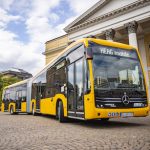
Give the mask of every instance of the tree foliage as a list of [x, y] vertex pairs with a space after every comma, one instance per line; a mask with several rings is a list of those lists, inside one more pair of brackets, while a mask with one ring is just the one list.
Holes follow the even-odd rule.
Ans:
[[20, 81], [21, 80], [16, 77], [10, 77], [4, 78], [1, 74], [0, 76], [0, 105], [1, 107], [2, 98], [2, 94], [3, 90], [5, 87]]

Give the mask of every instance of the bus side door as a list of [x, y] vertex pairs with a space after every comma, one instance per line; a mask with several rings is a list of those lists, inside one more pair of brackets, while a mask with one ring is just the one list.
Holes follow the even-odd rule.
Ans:
[[40, 111], [40, 107], [41, 93], [41, 87], [42, 85], [41, 80], [38, 84], [37, 82], [37, 86], [36, 89], [37, 87], [36, 100], [36, 111], [39, 112]]
[[84, 118], [84, 111], [83, 94], [83, 58], [82, 58], [69, 65], [68, 68], [68, 93], [67, 91], [68, 95], [68, 116], [78, 117], [80, 118]]
[[19, 110], [17, 111], [21, 110], [21, 106], [22, 98], [22, 91], [20, 90], [16, 92], [16, 110]]

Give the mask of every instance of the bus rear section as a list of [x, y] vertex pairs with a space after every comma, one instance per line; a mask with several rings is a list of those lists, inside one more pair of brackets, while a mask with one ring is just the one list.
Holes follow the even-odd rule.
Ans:
[[107, 47], [107, 43], [101, 43], [97, 40], [89, 42], [89, 47], [87, 48], [88, 60], [87, 58], [88, 72], [88, 85], [87, 89], [88, 93], [84, 97], [85, 119], [96, 119], [100, 118], [105, 119], [113, 118], [128, 117], [146, 117], [149, 113], [148, 95], [148, 91], [143, 70], [138, 52], [133, 48], [129, 47], [131, 46], [116, 44], [116, 42], [113, 46], [113, 43]]
[[[4, 96], [2, 96], [2, 98], [1, 111], [4, 112], [8, 112], [9, 102], [9, 94], [5, 94], [5, 99], [4, 97], [3, 99]], [[5, 90], [3, 90], [3, 95], [5, 92]]]
[[27, 112], [27, 97], [28, 93], [27, 92], [27, 88], [28, 80], [24, 80], [26, 81], [23, 81], [13, 84], [9, 86], [4, 89], [3, 94], [1, 110], [4, 112], [10, 112], [10, 114], [20, 113]]

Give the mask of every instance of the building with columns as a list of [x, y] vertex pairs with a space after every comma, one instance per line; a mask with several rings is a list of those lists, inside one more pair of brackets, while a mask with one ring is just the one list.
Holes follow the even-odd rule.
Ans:
[[68, 46], [68, 42], [69, 43], [67, 34], [62, 36], [61, 36], [57, 38], [50, 40], [45, 43], [45, 52], [42, 54], [44, 54], [46, 59], [45, 60], [45, 64], [47, 64], [53, 59]]
[[74, 41], [78, 39], [92, 35], [96, 36], [98, 38], [129, 44], [138, 48], [139, 51], [143, 62], [144, 68], [146, 75], [147, 83], [148, 81], [149, 90], [150, 92], [150, 0], [101, 0], [98, 2], [75, 20], [72, 22], [64, 29], [68, 35], [68, 37], [70, 41]]

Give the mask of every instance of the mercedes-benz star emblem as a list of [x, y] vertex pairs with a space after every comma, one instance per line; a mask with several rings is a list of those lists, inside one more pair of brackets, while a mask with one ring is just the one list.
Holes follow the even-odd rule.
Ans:
[[129, 97], [127, 95], [125, 91], [123, 98], [122, 96], [122, 102], [125, 104], [123, 105], [128, 105], [130, 101]]

